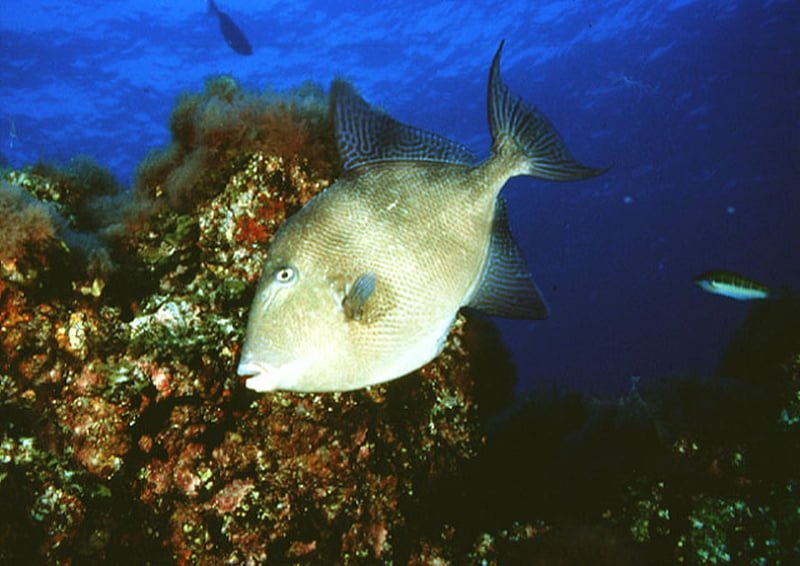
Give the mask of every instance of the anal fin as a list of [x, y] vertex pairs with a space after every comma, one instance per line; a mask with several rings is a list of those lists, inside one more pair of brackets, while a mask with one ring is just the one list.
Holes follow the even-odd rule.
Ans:
[[512, 237], [508, 221], [506, 203], [498, 195], [489, 251], [484, 270], [477, 288], [466, 306], [473, 308], [489, 315], [510, 318], [533, 319], [545, 319], [548, 315], [548, 309], [529, 273], [520, 249]]

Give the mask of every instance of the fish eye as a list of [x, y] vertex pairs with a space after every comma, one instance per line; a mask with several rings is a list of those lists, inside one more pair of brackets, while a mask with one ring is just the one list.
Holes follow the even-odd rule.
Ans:
[[292, 282], [296, 277], [296, 272], [291, 266], [285, 266], [280, 268], [275, 272], [274, 279], [276, 282], [284, 284]]

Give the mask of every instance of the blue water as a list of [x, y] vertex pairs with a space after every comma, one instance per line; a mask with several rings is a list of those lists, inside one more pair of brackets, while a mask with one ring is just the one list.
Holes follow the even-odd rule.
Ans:
[[510, 87], [549, 116], [581, 162], [613, 168], [601, 178], [564, 185], [515, 178], [506, 188], [512, 226], [552, 311], [545, 322], [499, 322], [519, 368], [521, 392], [539, 386], [617, 394], [627, 388], [632, 376], [712, 373], [721, 352], [751, 306], [703, 293], [690, 282], [696, 273], [721, 268], [738, 271], [768, 284], [800, 287], [800, 7], [797, 0], [732, 1], [629, 1], [381, 2], [270, 2], [220, 1], [218, 6], [238, 24], [254, 48], [253, 56], [241, 56], [228, 47], [202, 1], [32, 1], [5, 5], [0, 21], [0, 155], [15, 167], [41, 159], [65, 163], [76, 154], [89, 154], [130, 185], [136, 165], [151, 148], [168, 143], [167, 118], [179, 92], [202, 90], [205, 77], [228, 72], [250, 89], [289, 88], [309, 79], [326, 85], [337, 75], [352, 80], [365, 98], [403, 121], [456, 138], [484, 156], [490, 144], [485, 114], [487, 69], [501, 38], [506, 40], [502, 72]]

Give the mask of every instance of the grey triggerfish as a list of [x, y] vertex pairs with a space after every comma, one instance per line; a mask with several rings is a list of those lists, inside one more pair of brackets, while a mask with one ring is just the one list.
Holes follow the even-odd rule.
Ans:
[[522, 175], [557, 181], [579, 180], [604, 172], [575, 161], [554, 128], [539, 111], [508, 90], [500, 76], [501, 45], [494, 58], [489, 77], [488, 113], [493, 143], [490, 157], [479, 164], [467, 148], [444, 137], [403, 124], [369, 106], [347, 83], [337, 80], [331, 86], [331, 104], [338, 149], [345, 171], [335, 183], [315, 197], [280, 227], [272, 242], [252, 304], [238, 374], [248, 377], [245, 385], [252, 390], [341, 391], [355, 389], [398, 378], [426, 364], [440, 353], [459, 309], [467, 306], [495, 316], [535, 319], [546, 318], [547, 308], [528, 272], [521, 252], [511, 236], [504, 199], [498, 193], [509, 178]]
[[737, 273], [726, 271], [711, 271], [702, 274], [694, 278], [694, 282], [705, 291], [738, 300], [750, 300], [767, 299], [772, 295], [769, 287], [755, 281]]
[[208, 13], [216, 17], [218, 21], [219, 28], [227, 44], [236, 52], [242, 55], [251, 55], [253, 52], [251, 45], [245, 35], [227, 14], [219, 10], [213, 0], [208, 0]]

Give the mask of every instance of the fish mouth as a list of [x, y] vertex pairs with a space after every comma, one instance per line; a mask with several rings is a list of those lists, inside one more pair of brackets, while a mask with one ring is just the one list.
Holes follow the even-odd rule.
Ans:
[[237, 374], [244, 378], [244, 383], [246, 388], [259, 392], [272, 391], [277, 388], [277, 380], [276, 369], [257, 362], [250, 361], [245, 359], [241, 361], [237, 369]]

